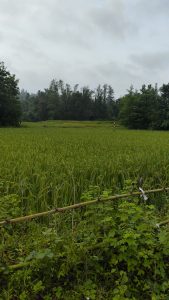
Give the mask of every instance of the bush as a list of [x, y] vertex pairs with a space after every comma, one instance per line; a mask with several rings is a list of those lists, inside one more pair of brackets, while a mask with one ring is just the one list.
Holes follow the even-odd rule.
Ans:
[[[147, 206], [137, 204], [136, 199], [134, 203], [126, 202], [121, 202], [114, 204], [101, 204], [82, 210], [80, 215], [78, 212], [69, 213], [62, 219], [67, 221], [56, 226], [56, 220], [52, 221], [48, 228], [35, 222], [19, 225], [12, 229], [8, 227], [1, 229], [1, 239], [6, 241], [1, 246], [2, 253], [1, 274], [2, 290], [0, 296], [4, 299], [113, 299], [165, 299], [169, 292], [169, 233], [167, 228], [158, 229], [155, 225], [157, 221], [155, 206], [151, 205]], [[67, 223], [73, 219], [72, 228], [68, 228]], [[18, 241], [18, 245], [15, 250], [10, 248]], [[24, 234], [21, 237], [21, 232], [26, 233], [26, 238]], [[12, 267], [7, 266], [7, 264], [16, 265]]]

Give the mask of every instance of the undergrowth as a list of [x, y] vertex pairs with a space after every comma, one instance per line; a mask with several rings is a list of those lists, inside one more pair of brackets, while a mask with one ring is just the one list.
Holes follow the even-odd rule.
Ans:
[[[155, 205], [140, 203], [140, 199], [124, 200], [116, 202], [102, 203], [74, 211], [35, 221], [12, 225], [8, 224], [0, 229], [1, 244], [0, 249], [0, 298], [6, 300], [21, 299], [19, 300], [36, 299], [54, 300], [59, 299], [67, 300], [96, 299], [112, 299], [116, 300], [129, 299], [168, 299], [169, 289], [169, 231], [167, 226], [158, 228], [157, 224], [161, 215], [165, 215], [164, 207], [159, 210]], [[14, 195], [9, 197], [8, 201], [1, 201], [2, 208], [8, 210], [11, 204], [17, 206], [11, 212], [14, 217], [19, 213], [17, 204], [19, 200]], [[82, 196], [90, 199], [97, 194], [97, 186]], [[106, 191], [102, 193], [106, 197], [110, 192]], [[167, 195], [164, 203], [167, 205]]]

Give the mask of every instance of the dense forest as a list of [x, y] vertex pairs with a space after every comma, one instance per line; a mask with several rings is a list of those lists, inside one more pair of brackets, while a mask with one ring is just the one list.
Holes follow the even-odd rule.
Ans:
[[27, 92], [22, 90], [20, 94], [20, 99], [22, 107], [23, 115], [23, 120], [30, 121], [51, 120], [55, 119], [66, 120], [110, 120], [118, 118], [119, 108], [118, 101], [114, 97], [114, 92], [113, 88], [109, 85], [98, 86], [94, 91], [86, 87], [79, 88], [78, 84], [71, 88], [70, 84], [66, 84], [61, 80], [52, 80], [49, 88], [42, 91], [38, 91], [37, 95], [32, 95]]
[[23, 115], [22, 114], [23, 121], [35, 121], [61, 119], [64, 120], [118, 120], [123, 125], [131, 129], [152, 129], [169, 130], [169, 84], [163, 84], [163, 86], [158, 89], [156, 84], [154, 88], [152, 85], [142, 85], [141, 90], [134, 90], [132, 85], [125, 95], [117, 99], [114, 96], [114, 90], [110, 85], [104, 84], [103, 86], [99, 85], [94, 91], [86, 87], [79, 88], [76, 84], [73, 88], [68, 84], [64, 84], [63, 80], [52, 80], [49, 88], [39, 92], [36, 94], [30, 94], [23, 90], [20, 93], [20, 98]]
[[60, 80], [52, 80], [48, 88], [43, 91], [39, 91], [35, 94], [31, 94], [24, 90], [19, 91], [18, 84], [18, 80], [16, 80], [15, 75], [11, 75], [6, 69], [3, 63], [0, 63], [0, 126], [19, 126], [22, 121], [34, 121], [57, 120], [107, 120], [116, 121], [128, 128], [133, 129], [144, 129], [169, 130], [169, 84], [164, 84], [160, 87], [149, 85], [142, 85], [141, 90], [135, 90], [132, 85], [123, 97], [116, 99], [114, 95], [114, 90], [111, 85], [104, 84], [103, 86], [99, 85], [95, 90], [85, 86], [80, 88], [77, 83], [73, 88], [68, 84]]
[[148, 129], [165, 130], [169, 130], [169, 84], [164, 84], [158, 89], [156, 84], [154, 88], [152, 85], [143, 85], [140, 91], [134, 90], [132, 86], [127, 94], [123, 97], [120, 100], [119, 114], [118, 117], [122, 124], [129, 128], [134, 129]]

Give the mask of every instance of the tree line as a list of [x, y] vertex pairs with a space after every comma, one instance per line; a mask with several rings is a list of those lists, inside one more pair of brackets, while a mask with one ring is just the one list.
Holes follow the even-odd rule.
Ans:
[[134, 90], [133, 85], [122, 98], [115, 99], [113, 88], [109, 85], [105, 84], [102, 86], [99, 85], [94, 91], [86, 87], [79, 89], [77, 84], [72, 89], [69, 84], [64, 84], [63, 80], [52, 80], [49, 88], [38, 92], [35, 96], [21, 90], [20, 97], [23, 115], [23, 120], [28, 121], [55, 120], [59, 119], [64, 120], [115, 120], [130, 129], [144, 129], [169, 130], [169, 84], [163, 84], [159, 89], [157, 86], [147, 85], [142, 85], [141, 90]]
[[115, 100], [114, 95], [114, 91], [111, 86], [106, 84], [102, 86], [99, 85], [95, 90], [88, 89], [90, 87], [85, 87], [79, 88], [78, 84], [71, 88], [70, 84], [66, 84], [61, 80], [52, 80], [49, 87], [43, 91], [38, 91], [36, 95], [32, 95], [27, 92], [22, 90], [20, 94], [20, 99], [22, 108], [23, 116], [23, 120], [28, 121], [55, 120], [108, 120], [117, 119], [118, 115], [118, 101]]
[[117, 121], [126, 127], [132, 129], [144, 129], [169, 130], [169, 84], [164, 84], [160, 87], [149, 85], [142, 85], [141, 90], [134, 90], [132, 85], [125, 95], [116, 100], [112, 86], [106, 84], [100, 85], [95, 89], [91, 89], [87, 86], [80, 88], [78, 84], [72, 88], [69, 84], [65, 83], [61, 80], [52, 80], [48, 88], [33, 94], [29, 93], [24, 90], [19, 91], [18, 85], [18, 81], [5, 67], [3, 63], [0, 63], [0, 126], [19, 126], [22, 121], [30, 121], [61, 120], [108, 120]]

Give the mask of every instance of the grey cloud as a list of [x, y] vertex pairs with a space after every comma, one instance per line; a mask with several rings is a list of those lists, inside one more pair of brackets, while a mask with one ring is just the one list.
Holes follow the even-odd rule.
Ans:
[[121, 95], [123, 94], [119, 92], [122, 91], [123, 91], [124, 94], [128, 88], [129, 88], [131, 84], [136, 84], [134, 85], [138, 86], [140, 81], [141, 81], [141, 77], [140, 77], [139, 73], [133, 72], [133, 68], [129, 68], [129, 66], [128, 64], [118, 63], [112, 61], [108, 63], [96, 66], [96, 69], [100, 75], [101, 79], [101, 81], [102, 83], [106, 77], [106, 82], [110, 84], [114, 87], [116, 87], [115, 90], [116, 93], [117, 91], [117, 95]]
[[[81, 85], [82, 84], [88, 85], [94, 88], [99, 84], [103, 85], [102, 84], [106, 83], [112, 85], [115, 91], [115, 95], [118, 97], [123, 95], [127, 90], [130, 86], [133, 83], [136, 87], [139, 86], [139, 82], [141, 81], [139, 74], [134, 74], [131, 69], [129, 69], [127, 64], [125, 65], [117, 63], [114, 61], [110, 61], [106, 63], [100, 63], [94, 64], [91, 66], [84, 66], [84, 65], [79, 68], [79, 76], [78, 81]], [[92, 86], [91, 84], [92, 81]]]
[[133, 24], [131, 20], [129, 15], [126, 12], [126, 5], [125, 1], [121, 0], [116, 0], [112, 1], [108, 0], [105, 0], [104, 5], [104, 7], [97, 7], [97, 10], [96, 8], [90, 13], [91, 17], [91, 22], [92, 22], [97, 26], [98, 30], [100, 30], [105, 34], [109, 34], [113, 37], [115, 38], [122, 39], [126, 37], [128, 35], [132, 33], [136, 33], [137, 32], [137, 28], [136, 24]]
[[141, 9], [144, 14], [151, 14], [151, 17], [153, 17], [153, 14], [159, 15], [163, 14], [167, 14], [168, 16], [169, 8], [169, 1], [167, 0], [155, 0], [151, 1], [143, 0], [137, 0], [135, 4], [138, 8], [139, 10]]
[[169, 68], [169, 51], [165, 52], [163, 52], [147, 53], [139, 54], [141, 55], [134, 54], [130, 56], [132, 62], [139, 67], [147, 70], [151, 72], [157, 71], [161, 71], [165, 70]]
[[23, 9], [27, 8], [28, 7], [28, 3], [25, 1], [20, 1], [22, 0], [17, 1], [3, 0], [0, 1], [1, 7], [1, 15], [3, 12], [3, 15], [10, 15], [10, 16], [22, 13]]
[[168, 16], [161, 13], [169, 10], [169, 0], [155, 0], [151, 1], [139, 0], [65, 0], [31, 0], [27, 1], [19, 0], [0, 0], [0, 60], [3, 60], [7, 66], [20, 80], [20, 87], [33, 91], [47, 87], [52, 78], [60, 78], [73, 84], [79, 82], [81, 85], [86, 84], [93, 87], [98, 84], [103, 82], [111, 83], [118, 94], [122, 94], [132, 83], [137, 86], [141, 84], [145, 80], [152, 80], [161, 81], [166, 79], [169, 68], [168, 61], [168, 49], [169, 43], [166, 38], [168, 31], [169, 22], [166, 16]]

